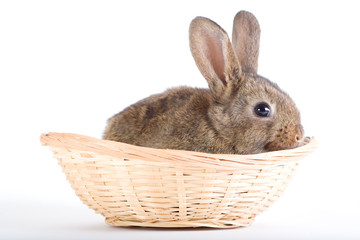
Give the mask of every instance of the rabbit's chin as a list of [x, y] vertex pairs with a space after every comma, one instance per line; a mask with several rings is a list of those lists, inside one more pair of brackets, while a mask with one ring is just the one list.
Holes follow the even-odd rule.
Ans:
[[292, 149], [297, 147], [299, 146], [299, 142], [295, 141], [290, 141], [292, 142], [287, 141], [279, 140], [281, 141], [276, 140], [271, 142], [270, 142], [265, 145], [264, 149], [266, 152], [282, 150], [288, 149]]
[[277, 140], [267, 143], [264, 148], [265, 152], [271, 151], [275, 151], [282, 150], [291, 149], [303, 146], [307, 144], [311, 141], [311, 138], [309, 137], [305, 137], [297, 141], [293, 141]]

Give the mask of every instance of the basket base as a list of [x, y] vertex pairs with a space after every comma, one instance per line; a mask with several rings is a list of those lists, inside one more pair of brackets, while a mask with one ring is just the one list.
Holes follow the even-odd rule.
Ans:
[[116, 217], [107, 217], [105, 223], [111, 226], [127, 227], [132, 226], [145, 227], [168, 228], [194, 228], [198, 227], [221, 228], [231, 228], [244, 227], [250, 225], [254, 220], [254, 218], [248, 219], [242, 219], [229, 222], [230, 221], [224, 221], [216, 219], [210, 219], [187, 221], [186, 220], [168, 221], [167, 222], [163, 221], [144, 222], [140, 221], [125, 221], [120, 219]]

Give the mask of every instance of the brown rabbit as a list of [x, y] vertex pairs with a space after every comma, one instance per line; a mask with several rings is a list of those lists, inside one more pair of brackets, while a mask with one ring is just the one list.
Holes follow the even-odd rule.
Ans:
[[109, 119], [103, 139], [118, 141], [145, 147], [179, 149], [215, 153], [250, 154], [292, 148], [299, 146], [303, 139], [303, 129], [301, 125], [299, 112], [290, 97], [275, 84], [257, 74], [259, 47], [260, 29], [257, 20], [250, 12], [241, 11], [234, 17], [233, 46], [226, 32], [214, 22], [206, 18], [198, 17], [191, 22], [190, 29], [190, 46], [192, 54], [199, 69], [207, 81], [210, 89], [200, 89], [185, 87], [173, 88], [162, 93], [153, 95], [134, 104]]

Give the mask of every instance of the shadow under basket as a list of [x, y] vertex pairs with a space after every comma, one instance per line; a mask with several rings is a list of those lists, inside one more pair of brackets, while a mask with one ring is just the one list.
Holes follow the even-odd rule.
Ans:
[[255, 216], [267, 209], [282, 193], [287, 184], [292, 177], [298, 162], [316, 149], [317, 143], [314, 138], [304, 146], [293, 149], [249, 155], [214, 154], [177, 150], [147, 148], [75, 134], [65, 133], [49, 133], [41, 135], [41, 143], [50, 147], [66, 175], [72, 187], [83, 203], [104, 216], [107, 224], [114, 226], [175, 227], [198, 227], [231, 228], [248, 225], [254, 221]]

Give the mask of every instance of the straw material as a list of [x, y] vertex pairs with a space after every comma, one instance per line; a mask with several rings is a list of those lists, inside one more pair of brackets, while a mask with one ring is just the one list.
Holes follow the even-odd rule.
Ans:
[[141, 147], [74, 134], [62, 133], [50, 133], [41, 135], [41, 143], [50, 147], [79, 198], [92, 209], [106, 217], [106, 224], [114, 226], [178, 227], [201, 227], [230, 228], [248, 225], [254, 221], [255, 216], [267, 209], [282, 193], [288, 182], [291, 178], [299, 160], [315, 150], [317, 143], [313, 138], [307, 145], [294, 149], [250, 155], [240, 155], [212, 154], [188, 151], [157, 149]]

